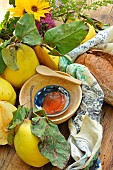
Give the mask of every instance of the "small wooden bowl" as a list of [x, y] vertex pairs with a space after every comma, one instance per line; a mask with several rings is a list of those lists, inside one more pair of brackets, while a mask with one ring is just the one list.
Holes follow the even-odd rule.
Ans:
[[[52, 122], [56, 124], [60, 124], [66, 121], [74, 115], [80, 104], [82, 99], [82, 93], [81, 86], [64, 79], [52, 76], [45, 76], [37, 73], [36, 75], [35, 75], [25, 82], [25, 83], [22, 87], [19, 94], [19, 101], [20, 105], [24, 105], [26, 107], [30, 108], [30, 89], [33, 84], [34, 86], [32, 97], [32, 99], [34, 102], [34, 98], [37, 92], [41, 89], [46, 86], [55, 85], [64, 87], [70, 94], [70, 104], [68, 108], [63, 114], [53, 117], [48, 117]], [[33, 103], [33, 107], [36, 108], [34, 104], [35, 103]], [[62, 74], [64, 74], [63, 72]]]

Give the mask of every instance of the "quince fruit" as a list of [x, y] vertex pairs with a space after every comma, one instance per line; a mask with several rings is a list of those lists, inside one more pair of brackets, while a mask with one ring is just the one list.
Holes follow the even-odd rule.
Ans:
[[9, 142], [7, 141], [8, 131], [8, 126], [13, 117], [13, 113], [12, 112], [16, 111], [17, 108], [13, 105], [10, 103], [6, 101], [0, 101], [0, 145], [5, 145]]
[[26, 163], [32, 166], [37, 167], [41, 167], [49, 162], [49, 160], [40, 153], [38, 148], [38, 144], [40, 141], [40, 139], [34, 135], [32, 133], [30, 128], [31, 124], [31, 120], [25, 119], [23, 123], [20, 126], [15, 136], [14, 141], [14, 145], [17, 153], [20, 158]]
[[95, 35], [96, 37], [96, 34], [94, 26], [89, 24], [88, 22], [87, 24], [89, 28], [88, 34], [87, 34], [85, 38], [81, 43], [82, 44], [93, 38]]
[[39, 64], [38, 58], [37, 57], [34, 51], [30, 46], [20, 43], [20, 44], [17, 50], [17, 63], [19, 67], [19, 70], [11, 70], [11, 69], [7, 67], [4, 72], [2, 76], [5, 79], [9, 82], [15, 87], [17, 88], [21, 88], [22, 86], [25, 82], [27, 80], [35, 74], [36, 74], [36, 68]]
[[[58, 68], [60, 57], [58, 56], [54, 56], [49, 54], [50, 51], [46, 48], [43, 46], [38, 45], [34, 47], [34, 51], [35, 51], [40, 63], [41, 64], [42, 64], [54, 70], [58, 70]], [[49, 48], [52, 50], [52, 49], [50, 46]]]
[[7, 101], [14, 105], [16, 101], [16, 93], [14, 89], [10, 83], [4, 79], [0, 77], [0, 101]]

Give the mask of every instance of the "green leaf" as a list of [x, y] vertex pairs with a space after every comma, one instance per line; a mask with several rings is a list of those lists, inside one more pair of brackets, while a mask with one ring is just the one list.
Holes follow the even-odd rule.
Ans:
[[9, 0], [9, 4], [15, 6], [15, 0]]
[[12, 120], [9, 125], [8, 129], [10, 130], [14, 128], [18, 125], [23, 122], [25, 118], [28, 111], [28, 109], [24, 107], [19, 106], [18, 108], [14, 113], [13, 119]]
[[16, 24], [15, 35], [16, 37], [22, 40], [22, 42], [32, 46], [41, 44], [42, 43], [42, 39], [37, 29], [35, 24], [34, 15], [30, 14], [27, 14], [26, 12], [22, 18], [18, 20]]
[[8, 140], [8, 145], [11, 145], [12, 146], [14, 142], [15, 130], [14, 128], [12, 129], [8, 132], [7, 142]]
[[2, 38], [4, 40], [9, 40], [11, 36], [12, 37], [13, 36], [13, 32], [15, 29], [14, 25], [15, 27], [16, 25], [16, 23], [19, 18], [18, 17], [14, 18], [15, 17], [9, 18], [10, 14], [9, 10], [5, 15], [4, 18], [4, 19], [0, 24], [0, 38]]
[[58, 51], [63, 55], [64, 55], [69, 52], [75, 48], [79, 45], [80, 45], [80, 44], [86, 36], [88, 32], [88, 26], [83, 23], [85, 22], [79, 21], [74, 21], [76, 22], [71, 22], [67, 24], [63, 24], [54, 28], [51, 29], [46, 32], [44, 38], [44, 42], [48, 44], [50, 46], [54, 48]]
[[60, 56], [61, 55], [56, 49], [52, 49], [54, 50], [51, 50], [48, 54], [56, 56]]
[[11, 40], [11, 37], [10, 39], [6, 41], [0, 45], [0, 74], [2, 74], [5, 70], [7, 66], [4, 61], [2, 55], [2, 49], [6, 47], [6, 46], [10, 44]]
[[0, 51], [0, 74], [2, 74], [5, 70], [7, 66], [6, 65], [3, 60], [2, 55], [1, 49]]
[[66, 141], [64, 137], [60, 132], [57, 125], [54, 124], [50, 121], [47, 118], [38, 116], [39, 117], [33, 118], [32, 117], [32, 122], [33, 124], [31, 126], [31, 130], [33, 134], [41, 139], [41, 141], [38, 147], [42, 155], [49, 159], [53, 166], [56, 166], [60, 168], [61, 169], [63, 169], [66, 165], [69, 159], [70, 155], [70, 146], [68, 142]]
[[12, 36], [10, 39], [5, 41], [5, 42], [0, 45], [0, 49], [2, 49], [6, 47], [6, 46], [10, 44], [13, 38]]
[[17, 54], [16, 55], [16, 51], [15, 47], [12, 47], [8, 48], [3, 48], [2, 51], [2, 57], [4, 62], [7, 66], [8, 67], [12, 70], [18, 70], [19, 68], [17, 64], [16, 56]]
[[47, 117], [47, 113], [46, 115], [45, 110], [41, 109], [35, 109], [32, 111], [36, 114], [32, 115], [36, 117], [36, 115], [43, 117]]
[[14, 29], [15, 31], [16, 24], [19, 19], [18, 17], [14, 18], [10, 18], [8, 23], [8, 27], [10, 35], [12, 32], [13, 34]]
[[9, 18], [10, 13], [11, 12], [7, 11], [2, 22], [0, 24], [0, 32], [1, 34], [1, 30], [4, 28], [5, 29], [7, 23]]

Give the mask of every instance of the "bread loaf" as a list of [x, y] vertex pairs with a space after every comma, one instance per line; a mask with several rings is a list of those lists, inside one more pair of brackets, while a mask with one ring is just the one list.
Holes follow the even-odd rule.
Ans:
[[91, 51], [87, 51], [89, 52], [85, 53], [77, 58], [75, 62], [87, 66], [90, 71], [97, 80], [103, 91], [105, 96], [104, 100], [109, 104], [113, 105], [113, 55], [109, 54], [99, 50], [93, 50]]

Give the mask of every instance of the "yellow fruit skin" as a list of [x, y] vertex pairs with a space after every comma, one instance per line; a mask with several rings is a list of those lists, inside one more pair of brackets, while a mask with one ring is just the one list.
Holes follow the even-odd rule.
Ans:
[[7, 142], [8, 129], [7, 129], [9, 124], [13, 117], [13, 113], [12, 112], [16, 111], [17, 108], [13, 105], [10, 103], [6, 101], [0, 101], [0, 145], [5, 145], [9, 142]]
[[15, 136], [14, 141], [14, 145], [17, 153], [20, 158], [26, 163], [32, 166], [37, 167], [41, 167], [49, 162], [49, 160], [42, 155], [39, 151], [38, 147], [38, 143], [40, 142], [39, 138], [32, 134], [31, 131], [30, 127], [31, 125], [31, 121], [26, 119], [24, 121], [19, 128]]
[[7, 101], [14, 105], [16, 101], [16, 93], [14, 89], [10, 83], [4, 79], [0, 77], [0, 101]]
[[19, 70], [13, 71], [15, 70], [12, 70], [7, 67], [4, 72], [2, 76], [5, 79], [10, 82], [13, 86], [17, 88], [21, 88], [25, 81], [27, 80], [36, 73], [36, 68], [39, 64], [38, 58], [37, 57], [33, 49], [30, 47], [24, 44], [20, 44], [20, 45], [17, 51], [17, 63], [19, 67]]
[[40, 63], [54, 70], [58, 70], [59, 61], [60, 57], [59, 56], [55, 56], [48, 54], [50, 52], [47, 48], [39, 46], [40, 45], [38, 45], [34, 47], [34, 49], [38, 58]]
[[94, 27], [88, 23], [87, 24], [89, 28], [88, 34], [87, 34], [85, 38], [82, 42], [83, 43], [87, 42], [89, 40], [95, 36], [96, 36], [96, 33]]

